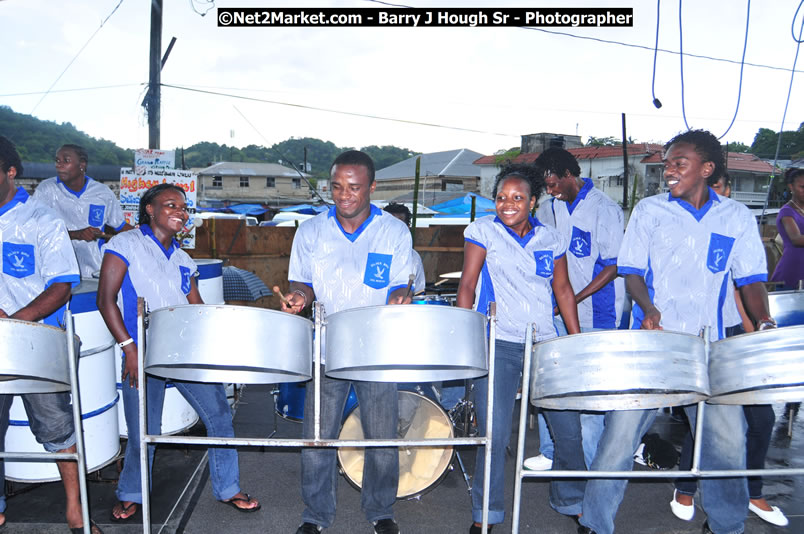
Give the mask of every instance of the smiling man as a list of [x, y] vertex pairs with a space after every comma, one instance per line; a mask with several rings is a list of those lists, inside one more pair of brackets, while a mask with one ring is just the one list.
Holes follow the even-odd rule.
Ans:
[[[618, 259], [618, 272], [626, 277], [626, 286], [633, 299], [633, 327], [652, 330], [662, 329], [697, 335], [706, 327], [710, 327], [710, 341], [725, 338], [723, 314], [729, 284], [736, 283], [748, 313], [759, 330], [775, 326], [768, 312], [767, 294], [763, 283], [767, 278], [765, 254], [754, 217], [744, 205], [717, 195], [706, 183], [726, 171], [723, 151], [717, 139], [708, 131], [692, 130], [678, 135], [665, 145], [664, 176], [670, 192], [646, 198], [637, 204], [628, 224]], [[745, 469], [745, 420], [741, 406], [707, 404], [703, 427], [700, 465], [702, 470]], [[596, 471], [627, 470], [633, 467], [633, 452], [655, 418], [657, 410], [621, 410], [606, 413], [604, 431], [591, 469]], [[743, 532], [748, 503], [747, 481], [743, 477], [701, 478], [699, 483], [706, 498], [701, 502], [708, 517], [703, 533], [738, 534]], [[614, 530], [614, 520], [627, 484], [627, 479], [590, 479], [586, 485], [578, 533], [611, 534]], [[684, 407], [692, 429], [696, 426], [696, 405]]]
[[[322, 303], [327, 314], [359, 307], [408, 303], [411, 299], [406, 295], [409, 276], [413, 273], [411, 235], [406, 225], [390, 213], [384, 212], [370, 203], [370, 195], [375, 190], [374, 164], [369, 156], [359, 151], [347, 151], [338, 156], [331, 167], [331, 188], [334, 207], [299, 226], [292, 245], [289, 274], [291, 292], [283, 306], [284, 311], [297, 314], [315, 299]], [[350, 383], [354, 386], [361, 409], [361, 421], [365, 438], [397, 438], [397, 384], [340, 380], [321, 376], [321, 439], [337, 438]], [[314, 534], [330, 526], [335, 517], [337, 474], [335, 448], [312, 448], [302, 449], [302, 495], [306, 507], [297, 534]], [[373, 523], [376, 534], [396, 534], [400, 531], [393, 519], [393, 505], [396, 499], [399, 473], [397, 448], [385, 447], [366, 448], [361, 501], [367, 520]], [[305, 438], [313, 438], [313, 387], [307, 387], [303, 431]]]

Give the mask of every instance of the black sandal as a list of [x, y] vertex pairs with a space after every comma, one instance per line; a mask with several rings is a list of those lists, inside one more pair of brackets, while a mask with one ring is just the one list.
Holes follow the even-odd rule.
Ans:
[[[124, 523], [129, 522], [139, 511], [138, 507], [134, 512], [130, 514], [125, 517], [116, 517], [113, 510], [110, 515], [110, 520], [114, 523]], [[131, 502], [128, 506], [124, 506], [122, 501], [119, 503], [121, 507], [121, 513], [127, 514], [131, 508], [139, 504], [135, 502]]]
[[259, 503], [256, 507], [250, 508], [244, 508], [237, 506], [236, 502], [244, 502], [248, 503], [253, 501], [251, 497], [248, 493], [244, 493], [245, 498], [241, 497], [234, 497], [228, 500], [224, 501], [218, 501], [224, 504], [231, 506], [240, 512], [245, 513], [250, 513], [255, 512], [262, 508]]
[[[90, 520], [90, 532], [93, 534], [103, 534], [103, 532], [91, 518]], [[84, 530], [83, 526], [79, 527], [70, 528], [71, 534], [83, 534]]]

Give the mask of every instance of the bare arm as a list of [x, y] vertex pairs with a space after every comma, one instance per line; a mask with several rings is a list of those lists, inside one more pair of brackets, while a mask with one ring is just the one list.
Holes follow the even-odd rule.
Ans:
[[746, 312], [756, 326], [762, 321], [770, 318], [767, 291], [763, 282], [755, 282], [745, 285], [739, 288], [741, 299]]
[[649, 330], [662, 329], [660, 325], [661, 319], [661, 313], [651, 302], [647, 286], [642, 276], [634, 274], [628, 274], [625, 278], [626, 288], [632, 298], [644, 312], [644, 316], [640, 328]]
[[[104, 254], [97, 295], [97, 306], [109, 330], [117, 342], [121, 343], [131, 337], [125, 326], [122, 314], [117, 305], [117, 296], [127, 271], [127, 265], [122, 259], [112, 254]], [[128, 377], [130, 386], [138, 387], [137, 351], [137, 339], [122, 348], [125, 366], [122, 375], [122, 379]]]
[[[9, 317], [15, 319], [34, 322], [42, 319], [48, 316], [65, 304], [69, 300], [71, 287], [70, 283], [64, 282], [59, 282], [53, 284], [44, 291], [26, 306], [22, 308]], [[0, 317], [8, 317], [4, 311], [0, 310]]]
[[591, 280], [589, 284], [580, 291], [575, 297], [577, 304], [600, 290], [617, 277], [617, 267], [615, 263], [607, 266]]
[[566, 254], [555, 262], [553, 273], [552, 289], [560, 312], [569, 335], [580, 333], [580, 329], [577, 312], [576, 298], [570, 283], [567, 268], [567, 263]]
[[784, 229], [793, 246], [798, 247], [804, 247], [804, 235], [801, 234], [797, 225], [793, 217], [787, 216], [781, 220]]
[[[480, 275], [481, 270], [485, 262], [486, 254], [485, 249], [471, 242], [465, 242], [464, 249], [464, 260], [461, 277], [459, 284], [457, 296], [457, 306], [463, 308], [472, 309], [474, 303], [476, 286]], [[486, 310], [478, 310], [484, 314]]]

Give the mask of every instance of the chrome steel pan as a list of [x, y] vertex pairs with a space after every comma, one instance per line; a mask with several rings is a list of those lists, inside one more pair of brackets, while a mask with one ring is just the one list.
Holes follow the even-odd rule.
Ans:
[[[68, 352], [66, 332], [58, 328], [38, 323], [9, 319], [0, 319], [0, 389], [0, 394], [43, 393], [70, 391]], [[78, 353], [79, 342], [77, 336], [74, 341], [76, 356]]]
[[309, 320], [286, 313], [258, 308], [221, 305], [184, 305], [158, 309], [150, 314], [146, 346], [145, 369], [147, 373], [167, 378], [202, 382], [263, 383], [294, 382], [307, 380], [311, 377], [313, 324]]
[[550, 409], [607, 410], [644, 409], [690, 404], [706, 398], [709, 394], [705, 345], [703, 339], [687, 334], [664, 331], [630, 330], [611, 330], [555, 338], [535, 345], [531, 373], [531, 402], [535, 405]]
[[777, 321], [778, 326], [783, 327], [797, 325], [804, 325], [804, 291], [785, 291], [781, 292], [772, 292], [768, 295], [770, 315]]
[[444, 306], [390, 305], [358, 308], [339, 312], [326, 317], [325, 354], [325, 372], [329, 377], [357, 380], [384, 382], [413, 382], [471, 378], [487, 374], [486, 318], [481, 312]]
[[709, 374], [712, 393], [711, 403], [747, 405], [754, 404], [765, 404], [780, 401], [795, 402], [804, 400], [804, 325], [781, 328], [745, 334], [725, 339], [712, 344], [710, 352]]

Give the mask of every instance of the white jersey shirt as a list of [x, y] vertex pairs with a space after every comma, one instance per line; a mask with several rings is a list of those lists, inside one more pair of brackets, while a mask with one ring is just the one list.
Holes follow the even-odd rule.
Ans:
[[[70, 283], [73, 288], [80, 282], [79, 268], [63, 221], [48, 207], [30, 196], [20, 187], [11, 201], [0, 208], [0, 243], [2, 247], [2, 274], [0, 278], [0, 309], [10, 316], [26, 306], [54, 283]], [[41, 321], [57, 327], [62, 320], [64, 311], [63, 307]]]
[[[80, 230], [89, 227], [95, 227], [102, 231], [106, 225], [118, 231], [126, 224], [120, 203], [110, 188], [87, 176], [82, 190], [77, 192], [68, 189], [58, 176], [43, 181], [36, 189], [33, 196], [54, 209], [66, 224], [68, 231]], [[73, 239], [72, 244], [79, 263], [82, 277], [91, 278], [101, 267], [101, 249], [105, 241], [101, 239], [91, 242]]]
[[144, 297], [149, 310], [153, 311], [166, 306], [188, 304], [187, 296], [191, 289], [191, 280], [197, 269], [195, 263], [176, 241], [167, 249], [158, 241], [149, 225], [143, 223], [139, 228], [116, 235], [103, 247], [104, 254], [113, 254], [125, 262], [127, 266], [127, 271], [118, 294], [117, 303], [129, 334], [133, 339], [137, 340], [137, 297]]
[[[617, 258], [623, 238], [624, 225], [622, 209], [604, 193], [594, 187], [593, 182], [589, 179], [584, 179], [584, 184], [572, 203], [553, 199], [552, 210], [558, 231], [568, 240], [567, 259], [568, 271], [571, 284], [576, 294], [586, 287], [605, 267], [617, 264]], [[587, 328], [614, 329], [622, 309], [624, 294], [624, 286], [622, 281], [612, 280], [601, 289], [578, 304], [578, 315], [580, 327]]]
[[535, 322], [534, 341], [540, 341], [557, 336], [553, 320], [553, 296], [552, 287], [554, 263], [567, 252], [567, 240], [554, 228], [542, 225], [536, 218], [529, 218], [533, 228], [523, 237], [519, 237], [496, 216], [485, 216], [468, 225], [464, 232], [465, 240], [486, 250], [486, 256], [477, 285], [474, 309], [485, 314], [491, 301], [496, 303], [497, 322], [496, 339], [524, 344], [527, 326]]
[[[685, 201], [677, 199], [666, 193], [646, 198], [637, 204], [627, 227], [618, 260], [618, 270], [621, 275], [635, 274], [644, 277], [652, 302], [661, 313], [661, 326], [666, 329], [698, 335], [702, 328], [711, 326], [711, 340], [722, 339], [725, 335], [724, 309], [732, 280], [739, 287], [750, 283], [767, 281], [766, 257], [755, 219], [744, 205], [727, 198], [717, 196], [713, 190], [709, 188], [709, 199], [699, 211]], [[644, 314], [640, 307], [634, 302], [632, 328], [639, 328]]]
[[423, 263], [421, 257], [415, 249], [412, 249], [411, 254], [411, 259], [413, 266], [413, 271], [415, 278], [413, 288], [414, 293], [424, 292], [426, 283], [425, 279]]
[[293, 242], [289, 266], [289, 280], [306, 284], [313, 289], [316, 300], [323, 304], [326, 313], [331, 314], [353, 308], [386, 304], [390, 293], [408, 284], [410, 274], [415, 274], [412, 259], [412, 243], [409, 229], [402, 221], [372, 205], [368, 219], [352, 234], [345, 232], [337, 218], [335, 206], [298, 226]]

